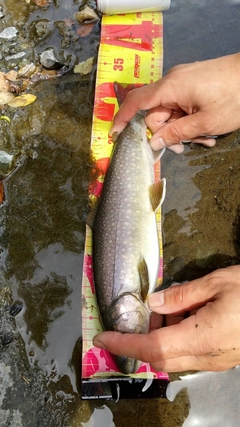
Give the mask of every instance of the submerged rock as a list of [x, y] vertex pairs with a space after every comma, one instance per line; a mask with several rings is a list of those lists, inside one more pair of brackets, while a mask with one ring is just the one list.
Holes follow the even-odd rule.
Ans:
[[10, 315], [14, 317], [18, 315], [21, 311], [23, 308], [23, 302], [18, 300], [14, 302], [10, 308], [9, 313]]
[[7, 174], [9, 171], [10, 168], [11, 170], [13, 159], [13, 155], [7, 153], [6, 151], [0, 150], [0, 174], [3, 175]]
[[71, 54], [68, 54], [64, 51], [57, 50], [53, 48], [51, 49], [52, 48], [45, 50], [40, 56], [40, 61], [43, 66], [48, 69], [53, 69], [58, 70], [62, 69], [66, 72], [73, 68], [73, 67], [75, 63], [75, 55]]

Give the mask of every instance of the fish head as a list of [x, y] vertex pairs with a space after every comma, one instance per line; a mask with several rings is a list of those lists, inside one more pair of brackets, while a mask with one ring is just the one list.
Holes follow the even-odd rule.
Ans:
[[[123, 333], [128, 333], [141, 334], [148, 333], [149, 329], [150, 312], [146, 305], [138, 294], [135, 294], [126, 292], [114, 300], [109, 308], [107, 318], [107, 329], [117, 331]], [[128, 374], [136, 372], [139, 366], [139, 362], [132, 358], [121, 356], [115, 356], [115, 361], [121, 372]]]
[[144, 303], [139, 295], [134, 293], [126, 292], [121, 295], [112, 301], [108, 311], [108, 329], [116, 331], [123, 333], [135, 333], [139, 334], [148, 333], [149, 327], [150, 311]]
[[140, 366], [141, 362], [133, 358], [122, 356], [113, 356], [116, 364], [121, 372], [126, 375], [128, 375], [136, 372]]

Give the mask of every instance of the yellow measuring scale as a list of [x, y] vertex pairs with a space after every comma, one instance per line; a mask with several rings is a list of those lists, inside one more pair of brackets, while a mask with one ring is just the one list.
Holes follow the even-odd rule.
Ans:
[[[101, 37], [99, 52], [92, 126], [91, 148], [96, 164], [96, 169], [99, 173], [95, 181], [91, 184], [89, 197], [93, 199], [101, 194], [104, 176], [107, 170], [113, 145], [109, 132], [113, 118], [117, 111], [118, 104], [114, 90], [114, 82], [138, 86], [156, 81], [162, 76], [163, 49], [162, 30], [162, 12], [157, 12], [140, 13], [103, 16], [102, 20]], [[124, 377], [115, 365], [109, 353], [93, 346], [92, 341], [93, 336], [102, 330], [94, 288], [92, 265], [92, 239], [91, 230], [87, 227], [86, 234], [82, 286], [82, 325], [83, 347], [82, 374], [83, 398], [93, 398], [102, 394], [106, 397], [111, 397], [111, 392], [104, 381]], [[148, 380], [158, 379], [167, 381], [168, 377], [165, 373], [153, 371], [149, 364], [143, 363], [137, 373], [131, 374], [131, 378]], [[161, 228], [161, 214], [159, 209], [157, 216], [160, 246], [160, 261], [159, 279], [162, 279], [162, 251]], [[155, 165], [155, 179], [160, 180], [160, 162]], [[98, 384], [97, 391], [91, 391], [86, 387], [92, 384]]]

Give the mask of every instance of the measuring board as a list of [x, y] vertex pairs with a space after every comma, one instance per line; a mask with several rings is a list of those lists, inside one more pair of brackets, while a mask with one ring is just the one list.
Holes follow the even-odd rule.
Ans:
[[[118, 109], [118, 104], [114, 90], [113, 82], [138, 86], [156, 81], [162, 76], [162, 12], [144, 13], [140, 13], [103, 16], [102, 21], [101, 36], [99, 52], [92, 126], [91, 148], [96, 164], [97, 175], [95, 181], [90, 185], [89, 196], [92, 200], [101, 194], [105, 174], [108, 168], [113, 144], [109, 131], [114, 116]], [[137, 397], [154, 397], [165, 396], [165, 392], [168, 381], [167, 373], [153, 371], [148, 363], [142, 363], [137, 373], [126, 376], [120, 373], [111, 356], [107, 351], [94, 347], [92, 343], [93, 338], [102, 328], [95, 294], [92, 265], [92, 240], [91, 229], [87, 227], [86, 234], [82, 286], [82, 337], [83, 341], [82, 374], [82, 399]], [[162, 254], [161, 213], [159, 208], [157, 215], [160, 249], [160, 260], [159, 279], [161, 282], [163, 265]], [[155, 166], [155, 179], [160, 180], [160, 161]]]

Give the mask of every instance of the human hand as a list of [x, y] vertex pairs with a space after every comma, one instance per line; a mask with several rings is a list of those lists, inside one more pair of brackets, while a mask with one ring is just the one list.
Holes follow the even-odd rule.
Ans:
[[183, 151], [184, 147], [181, 143], [191, 141], [210, 146], [215, 145], [215, 138], [206, 136], [216, 136], [233, 131], [240, 127], [240, 54], [234, 54], [210, 60], [175, 66], [161, 79], [156, 82], [131, 91], [127, 96], [120, 109], [115, 116], [111, 133], [120, 132], [139, 110], [148, 110], [146, 122], [153, 135], [150, 142], [153, 150], [158, 150], [166, 146], [177, 152]]
[[[166, 315], [166, 327], [154, 330], [148, 334], [122, 334], [118, 332], [104, 332], [95, 336], [93, 341], [95, 346], [106, 349], [111, 353], [134, 358], [142, 361], [149, 362], [156, 371], [177, 372], [192, 370], [199, 370], [218, 371], [225, 370], [240, 364], [240, 266], [233, 266], [224, 269], [220, 269], [199, 279], [179, 285], [173, 286], [165, 290], [149, 295], [149, 305], [151, 310], [162, 315]], [[185, 313], [189, 313], [189, 317], [183, 318]]]

